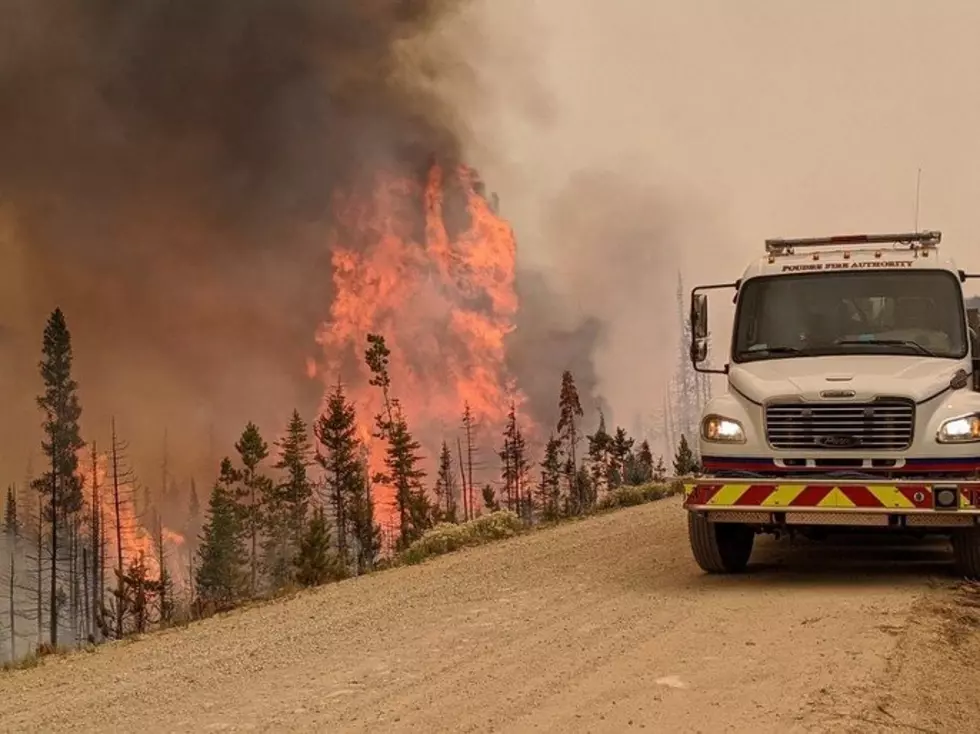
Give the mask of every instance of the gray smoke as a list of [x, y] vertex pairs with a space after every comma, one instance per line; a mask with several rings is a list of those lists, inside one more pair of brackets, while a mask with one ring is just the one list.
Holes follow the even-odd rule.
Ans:
[[450, 163], [458, 158], [459, 131], [450, 108], [425, 83], [447, 65], [462, 63], [441, 46], [438, 55], [418, 52], [434, 30], [462, 1], [210, 0], [199, 2], [88, 0], [0, 0], [0, 331], [0, 375], [2, 468], [7, 476], [20, 476], [40, 420], [33, 402], [43, 321], [57, 304], [65, 310], [74, 339], [87, 437], [106, 439], [109, 417], [115, 415], [143, 470], [159, 461], [166, 427], [172, 456], [208, 462], [211, 426], [216, 456], [226, 451], [246, 420], [256, 420], [271, 432], [284, 423], [294, 405], [309, 413], [317, 406], [322, 386], [304, 378], [305, 358], [315, 353], [314, 330], [330, 309], [331, 271], [325, 236], [332, 192], [380, 169], [403, 173], [419, 172], [433, 154]]

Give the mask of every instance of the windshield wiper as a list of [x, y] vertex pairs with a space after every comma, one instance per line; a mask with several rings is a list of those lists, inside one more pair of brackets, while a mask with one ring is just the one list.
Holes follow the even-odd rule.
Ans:
[[785, 354], [795, 355], [804, 353], [802, 349], [789, 346], [773, 346], [769, 347], [744, 350], [741, 356], [748, 358], [755, 356], [761, 356]]
[[884, 346], [902, 346], [914, 349], [924, 356], [937, 357], [935, 353], [917, 342], [911, 340], [891, 339], [859, 339], [857, 340], [839, 340], [835, 341], [835, 345], [861, 345]]

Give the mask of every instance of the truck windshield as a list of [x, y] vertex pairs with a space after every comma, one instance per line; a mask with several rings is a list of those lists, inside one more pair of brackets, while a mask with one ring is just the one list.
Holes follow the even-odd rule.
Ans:
[[961, 359], [967, 354], [964, 308], [959, 282], [951, 272], [938, 270], [899, 271], [823, 272], [763, 277], [747, 280], [739, 291], [733, 347], [733, 361], [740, 362], [801, 356], [874, 354], [918, 355]]

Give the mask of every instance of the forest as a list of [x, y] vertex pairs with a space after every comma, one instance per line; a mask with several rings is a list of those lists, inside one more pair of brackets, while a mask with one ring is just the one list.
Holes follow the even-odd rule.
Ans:
[[[0, 597], [5, 608], [0, 627], [8, 665], [71, 648], [127, 637], [209, 616], [245, 603], [384, 569], [419, 553], [431, 536], [444, 551], [466, 542], [445, 541], [446, 528], [476, 527], [476, 534], [489, 539], [495, 532], [487, 521], [519, 531], [610, 508], [657, 499], [677, 490], [667, 479], [698, 472], [698, 459], [682, 434], [669, 469], [645, 440], [638, 442], [619, 426], [610, 432], [601, 413], [594, 433], [585, 433], [579, 393], [571, 371], [562, 373], [557, 391], [558, 419], [535, 457], [514, 401], [492, 457], [499, 463], [499, 481], [477, 485], [473, 472], [481, 450], [470, 404], [461, 405], [457, 435], [443, 439], [434, 477], [425, 470], [421, 444], [414, 435], [389, 370], [390, 352], [382, 334], [368, 334], [362, 355], [383, 408], [364, 422], [339, 379], [310, 426], [296, 409], [271, 444], [254, 423], [247, 423], [229, 455], [220, 461], [210, 488], [203, 494], [192, 479], [187, 494], [179, 493], [164, 467], [158, 493], [140, 492], [127, 456], [127, 444], [113, 425], [105, 452], [83, 440], [80, 389], [73, 377], [73, 347], [65, 313], [55, 308], [44, 327], [39, 371], [45, 389], [37, 398], [43, 433], [44, 470], [8, 487], [2, 512], [5, 556]], [[383, 460], [372, 463], [366, 440], [381, 441]], [[380, 506], [379, 488], [391, 495], [391, 507]]]

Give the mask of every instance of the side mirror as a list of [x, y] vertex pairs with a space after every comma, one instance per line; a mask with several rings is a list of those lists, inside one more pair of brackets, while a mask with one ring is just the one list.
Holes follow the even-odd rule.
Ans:
[[738, 292], [739, 282], [698, 286], [691, 291], [690, 319], [690, 340], [689, 355], [696, 372], [704, 374], [728, 374], [728, 364], [722, 369], [717, 369], [701, 366], [707, 359], [709, 340], [708, 317], [708, 296], [702, 291], [726, 288], [733, 288]]
[[972, 361], [973, 377], [973, 390], [980, 392], [980, 337], [980, 309], [974, 308], [969, 308], [966, 310], [968, 323], [968, 331]]
[[706, 360], [708, 351], [708, 344], [706, 338], [692, 340], [690, 351], [690, 356], [691, 360], [695, 365], [703, 363]]
[[707, 295], [699, 293], [692, 293], [691, 308], [691, 315], [690, 313], [692, 338], [693, 341], [698, 341], [706, 339], [708, 335], [708, 318]]

